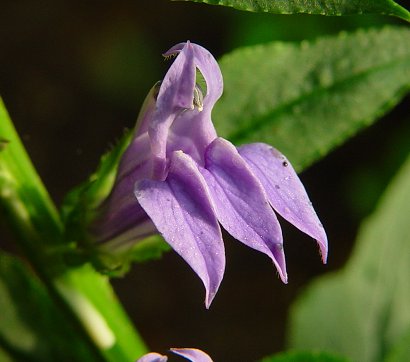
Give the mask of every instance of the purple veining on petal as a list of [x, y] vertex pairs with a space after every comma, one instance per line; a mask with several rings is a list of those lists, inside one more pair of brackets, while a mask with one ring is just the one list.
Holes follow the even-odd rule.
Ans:
[[[134, 243], [143, 238], [158, 233], [146, 213], [140, 205], [134, 194], [134, 187], [139, 168], [137, 168], [121, 179], [116, 181], [116, 184], [108, 198], [100, 205], [96, 211], [95, 217], [88, 229], [97, 243], [107, 243], [110, 245], [118, 244], [121, 240], [127, 243], [134, 241]], [[116, 242], [112, 243], [113, 239]]]
[[213, 362], [210, 356], [204, 352], [198, 349], [190, 348], [173, 348], [169, 349], [174, 353], [183, 357], [191, 361], [192, 362]]
[[194, 161], [182, 152], [178, 151], [173, 154], [167, 179], [165, 181], [143, 180], [136, 185], [135, 192], [137, 198], [141, 205], [153, 221], [159, 231], [176, 252], [187, 262], [203, 281], [206, 289], [206, 297], [205, 304], [208, 309], [218, 289], [223, 277], [225, 265], [225, 252], [220, 228], [213, 209], [205, 182]]
[[158, 354], [158, 353], [151, 352], [143, 356], [136, 361], [137, 362], [167, 362], [168, 360], [168, 358], [166, 356]]
[[152, 167], [151, 162], [151, 157], [150, 140], [147, 133], [143, 133], [133, 139], [125, 151], [121, 159], [118, 170], [117, 175], [117, 183], [126, 177], [134, 179], [134, 183], [137, 179], [150, 178], [151, 176], [151, 171]]
[[127, 251], [140, 240], [148, 237], [158, 233], [157, 229], [151, 219], [145, 214], [145, 218], [132, 225], [126, 229], [120, 230], [114, 235], [110, 238], [103, 241], [100, 249], [105, 251], [110, 252], [110, 250], [115, 250], [118, 252]]
[[242, 146], [238, 148], [239, 154], [245, 159], [255, 175], [258, 177], [266, 191], [270, 202], [273, 208], [283, 217], [302, 231], [317, 240], [319, 245], [322, 257], [324, 263], [326, 263], [328, 246], [326, 233], [311, 203], [304, 187], [289, 161], [278, 151], [269, 145], [261, 143], [255, 143]]
[[150, 177], [151, 170], [150, 147], [149, 140], [147, 134], [143, 134], [133, 140], [124, 153], [121, 160], [117, 174], [115, 185], [109, 196], [99, 208], [98, 214], [103, 216], [97, 219], [92, 226], [92, 230], [97, 231], [98, 236], [97, 241], [100, 242], [109, 239], [135, 225], [147, 218], [145, 211], [140, 206], [133, 193], [136, 180]]
[[[125, 232], [131, 228], [135, 230], [133, 233], [136, 237], [136, 241], [142, 237], [147, 235], [145, 229], [138, 233], [138, 225], [146, 223], [149, 219], [147, 215], [133, 195], [130, 198], [128, 205], [121, 205], [121, 207], [114, 207], [114, 205], [107, 205], [109, 206], [102, 205], [99, 211], [101, 213], [102, 217], [96, 219], [92, 225], [91, 231], [98, 235], [96, 242], [104, 242], [111, 239], [124, 232]], [[156, 233], [155, 232], [154, 228], [150, 234]]]
[[169, 132], [167, 146], [167, 154], [171, 154], [173, 151], [181, 150], [190, 155], [198, 164], [203, 165], [205, 151], [208, 146], [217, 136], [216, 132], [211, 120], [203, 111], [193, 110], [182, 113], [179, 117], [177, 117]]
[[234, 237], [246, 245], [267, 255], [271, 258], [275, 265], [283, 282], [287, 283], [287, 277], [282, 235], [281, 229], [276, 216], [269, 204], [267, 197], [261, 184], [252, 173], [248, 166], [231, 143], [221, 138], [217, 138], [209, 147], [206, 154], [205, 169], [200, 169], [208, 185], [219, 221], [226, 230]]

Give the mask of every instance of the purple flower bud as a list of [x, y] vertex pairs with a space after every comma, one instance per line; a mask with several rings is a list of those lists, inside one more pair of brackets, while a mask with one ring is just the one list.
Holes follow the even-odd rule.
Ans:
[[152, 352], [143, 356], [136, 361], [137, 362], [167, 362], [168, 360], [169, 359], [165, 356], [154, 352]]
[[[187, 359], [192, 362], [212, 362], [212, 359], [204, 352], [198, 349], [190, 348], [171, 348], [171, 352]], [[137, 360], [136, 362], [165, 362], [169, 359], [165, 356], [161, 355], [157, 353], [148, 353]]]
[[[186, 261], [202, 280], [206, 289], [206, 308], [210, 305], [222, 280], [225, 267], [225, 254], [220, 225], [239, 241], [256, 250], [263, 252], [273, 261], [283, 282], [287, 283], [287, 275], [281, 228], [275, 212], [317, 241], [324, 263], [327, 256], [327, 237], [302, 184], [288, 160], [278, 151], [268, 145], [260, 143], [245, 145], [237, 148], [228, 141], [218, 137], [211, 119], [212, 108], [221, 95], [223, 88], [222, 76], [217, 62], [207, 50], [198, 45], [189, 42], [176, 45], [163, 55], [178, 55], [163, 80], [151, 90], [140, 114], [133, 139], [121, 160], [116, 181], [110, 196], [103, 206], [103, 213], [94, 225], [98, 240], [112, 246], [130, 245], [151, 234], [159, 232], [177, 253]], [[197, 84], [196, 76], [198, 69], [206, 82], [206, 92]]]

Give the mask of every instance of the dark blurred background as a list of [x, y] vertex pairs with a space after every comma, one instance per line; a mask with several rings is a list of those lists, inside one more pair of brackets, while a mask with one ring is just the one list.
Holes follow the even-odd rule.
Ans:
[[[217, 57], [239, 46], [255, 44], [273, 40], [298, 41], [345, 30], [401, 22], [387, 17], [365, 16], [360, 17], [278, 16], [242, 12], [222, 7], [162, 0], [76, 1], [2, 1], [0, 5], [0, 93], [31, 156], [33, 161], [56, 203], [60, 205], [66, 192], [84, 180], [95, 168], [101, 155], [122, 133], [125, 127], [132, 127], [143, 99], [152, 85], [164, 75], [169, 64], [163, 61], [160, 54], [176, 43], [189, 39], [206, 47]], [[224, 282], [210, 310], [203, 308], [204, 291], [201, 282], [175, 253], [169, 252], [160, 260], [137, 265], [124, 278], [113, 280], [114, 287], [128, 312], [152, 350], [163, 352], [170, 347], [199, 347], [209, 352], [216, 361], [251, 361], [284, 349], [287, 312], [291, 302], [313, 277], [342, 267], [351, 252], [359, 222], [370, 213], [386, 185], [410, 149], [409, 97], [376, 124], [306, 171], [301, 176], [328, 233], [330, 244], [329, 264], [322, 266], [314, 241], [283, 222], [289, 277], [289, 285], [282, 285], [267, 257], [226, 238], [227, 266]], [[12, 237], [4, 222], [0, 221], [0, 246], [13, 251]]]

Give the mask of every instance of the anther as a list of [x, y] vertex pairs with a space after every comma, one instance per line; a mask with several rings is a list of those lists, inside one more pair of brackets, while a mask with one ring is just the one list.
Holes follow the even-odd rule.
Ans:
[[194, 88], [193, 101], [193, 106], [197, 108], [200, 113], [203, 109], [203, 94], [201, 89], [199, 85], [197, 83]]

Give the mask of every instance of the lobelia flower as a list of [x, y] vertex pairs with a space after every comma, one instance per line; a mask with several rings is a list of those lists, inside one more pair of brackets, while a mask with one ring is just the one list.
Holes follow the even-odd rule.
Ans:
[[[192, 362], [213, 362], [209, 355], [202, 351], [198, 349], [188, 348], [171, 348], [170, 351], [191, 361]], [[151, 352], [139, 358], [136, 362], [165, 362], [169, 359], [165, 356], [154, 352]]]
[[[140, 113], [133, 139], [123, 156], [119, 166], [116, 182], [109, 198], [102, 208], [102, 214], [95, 225], [97, 240], [114, 245], [132, 244], [153, 233], [159, 232], [177, 253], [186, 261], [202, 280], [206, 290], [205, 305], [209, 307], [218, 289], [224, 274], [225, 254], [220, 225], [235, 238], [250, 247], [264, 253], [271, 258], [283, 282], [287, 283], [287, 276], [281, 228], [274, 211], [305, 233], [317, 240], [324, 264], [327, 257], [327, 237], [302, 184], [288, 160], [278, 151], [269, 145], [261, 143], [246, 144], [237, 148], [225, 139], [218, 137], [211, 119], [212, 108], [222, 93], [223, 81], [219, 66], [211, 54], [201, 46], [189, 42], [176, 45], [163, 55], [167, 56], [177, 55], [163, 81], [151, 90]], [[206, 90], [201, 88], [196, 79], [198, 69], [206, 82]]]

